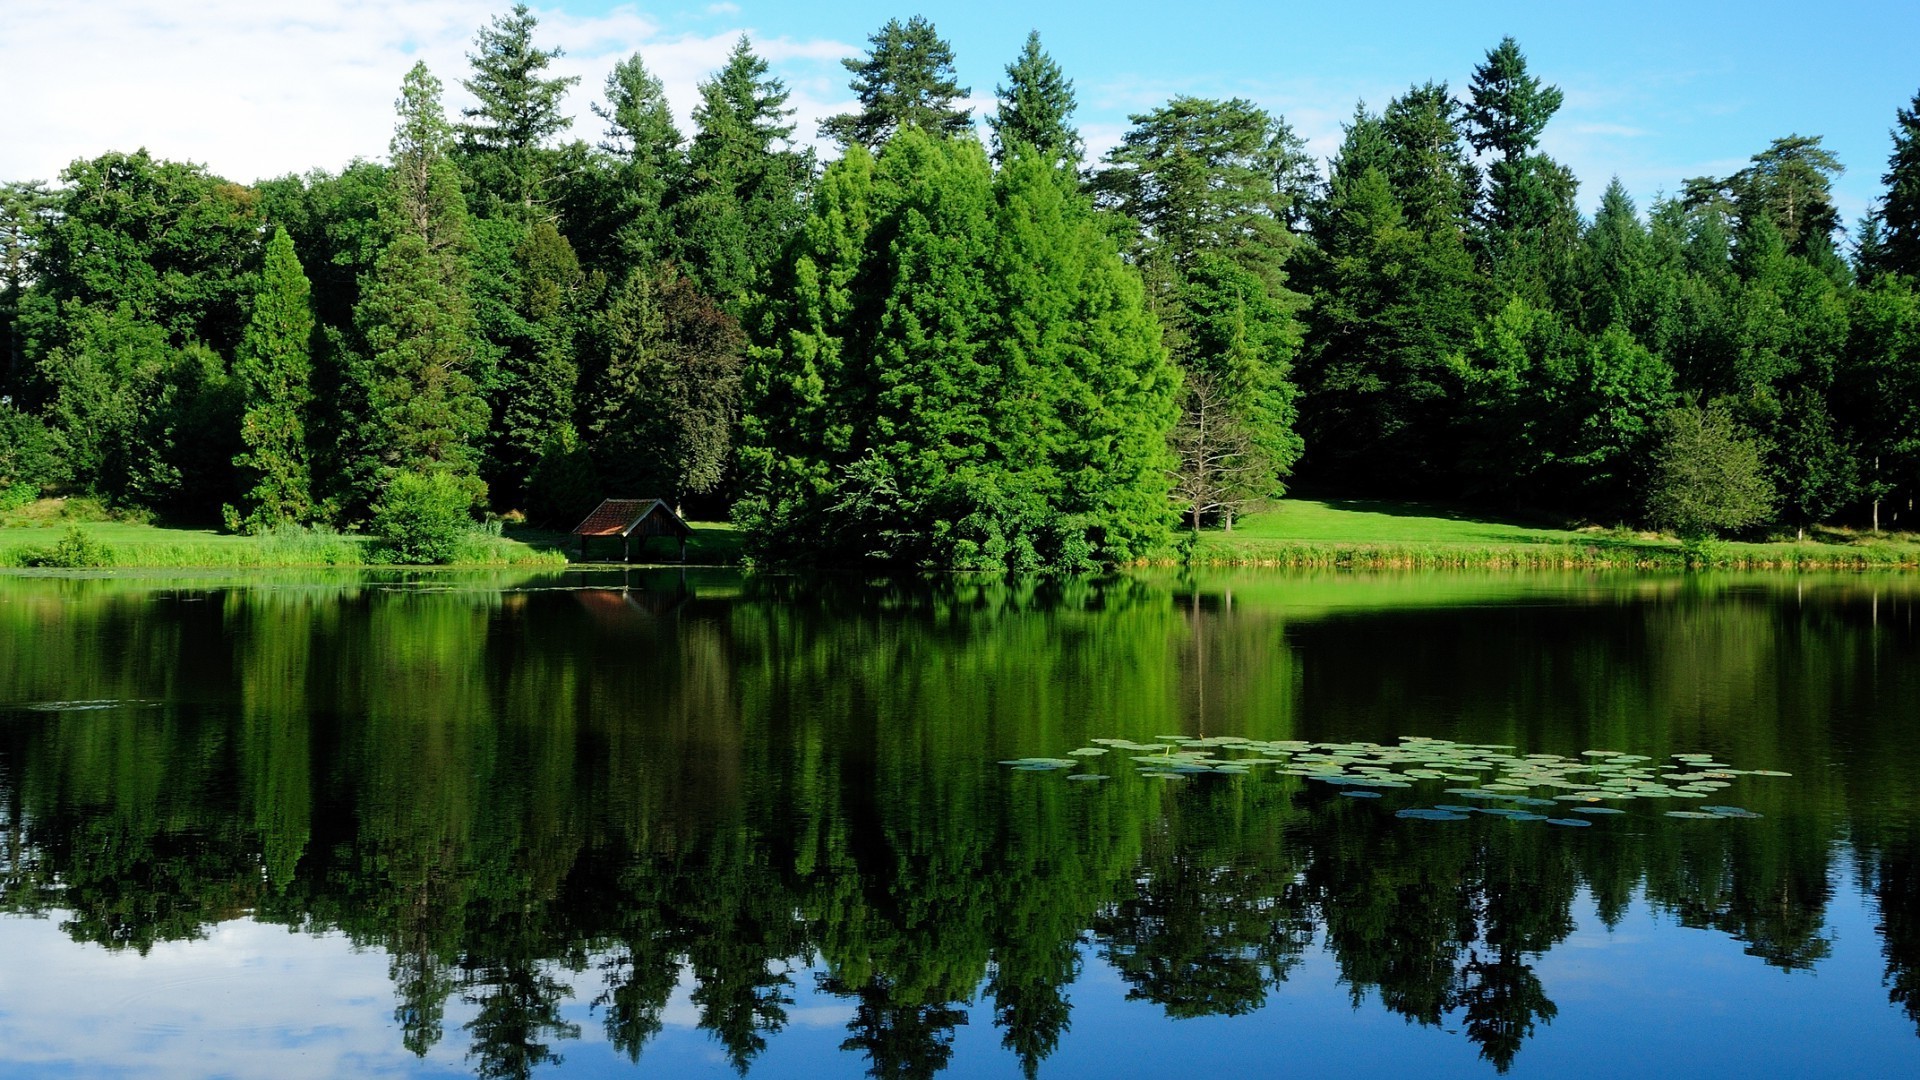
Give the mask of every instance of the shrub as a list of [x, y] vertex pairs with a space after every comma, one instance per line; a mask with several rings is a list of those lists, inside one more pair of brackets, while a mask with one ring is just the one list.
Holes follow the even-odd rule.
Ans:
[[1743, 433], [1732, 416], [1718, 408], [1686, 407], [1670, 411], [1661, 421], [1662, 440], [1654, 455], [1648, 514], [1654, 525], [1670, 528], [1685, 540], [1701, 540], [1766, 521], [1773, 513], [1776, 497], [1764, 471], [1761, 448], [1756, 439]]
[[34, 490], [33, 498], [37, 498], [39, 488], [57, 479], [57, 466], [44, 425], [36, 418], [18, 410], [6, 399], [0, 397], [0, 492], [10, 492], [22, 486], [31, 486]]
[[374, 507], [370, 532], [376, 538], [376, 561], [411, 564], [439, 564], [455, 560], [473, 527], [471, 489], [445, 472], [419, 473], [403, 472], [395, 475]]
[[49, 548], [34, 548], [23, 553], [21, 561], [25, 566], [51, 568], [97, 568], [112, 566], [115, 558], [110, 548], [96, 540], [83, 529], [76, 525], [70, 527], [59, 541]]
[[8, 513], [26, 506], [37, 500], [39, 496], [39, 488], [37, 484], [29, 483], [15, 483], [10, 485], [0, 484], [0, 513]]

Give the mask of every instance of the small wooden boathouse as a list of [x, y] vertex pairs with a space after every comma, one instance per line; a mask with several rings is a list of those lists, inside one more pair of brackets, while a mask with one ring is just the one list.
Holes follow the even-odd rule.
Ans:
[[623, 546], [623, 561], [630, 562], [636, 537], [642, 547], [648, 538], [659, 536], [678, 538], [681, 562], [686, 562], [687, 546], [693, 530], [661, 498], [647, 499], [606, 499], [572, 531], [580, 540], [580, 553], [584, 560], [590, 538], [620, 536]]

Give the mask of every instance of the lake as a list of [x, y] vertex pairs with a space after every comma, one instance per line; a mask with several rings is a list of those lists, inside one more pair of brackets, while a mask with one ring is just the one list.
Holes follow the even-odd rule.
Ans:
[[1896, 576], [1154, 573], [1028, 584], [963, 578], [908, 582], [667, 570], [523, 575], [4, 576], [0, 591], [0, 1076], [1085, 1076], [1244, 1074], [1490, 1076], [1920, 1076], [1920, 579]]

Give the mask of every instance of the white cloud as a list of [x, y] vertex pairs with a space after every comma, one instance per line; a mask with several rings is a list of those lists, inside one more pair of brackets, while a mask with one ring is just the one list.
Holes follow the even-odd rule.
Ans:
[[[82, 6], [62, 0], [7, 0], [0, 4], [0, 40], [7, 42], [7, 60], [0, 71], [0, 179], [52, 178], [73, 159], [144, 146], [159, 156], [196, 161], [229, 178], [246, 181], [385, 155], [400, 79], [415, 60], [423, 60], [447, 86], [446, 105], [453, 115], [472, 100], [460, 86], [474, 33], [502, 10], [499, 0], [196, 0], [99, 0]], [[637, 50], [663, 82], [682, 125], [689, 126], [698, 82], [714, 73], [745, 28], [735, 26], [701, 33], [671, 32], [632, 5], [589, 17], [536, 6], [538, 44], [566, 50], [554, 69], [581, 79], [568, 101], [575, 136], [595, 141], [602, 125], [588, 112], [614, 62]], [[754, 46], [792, 88], [799, 137], [810, 138], [819, 117], [835, 112], [845, 78], [836, 61], [859, 50], [836, 41], [757, 38]]]

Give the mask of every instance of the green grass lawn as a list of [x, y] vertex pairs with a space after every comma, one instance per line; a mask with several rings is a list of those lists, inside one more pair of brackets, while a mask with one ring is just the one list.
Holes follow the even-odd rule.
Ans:
[[[108, 554], [111, 566], [125, 568], [195, 568], [218, 569], [283, 568], [373, 565], [370, 537], [326, 532], [295, 532], [258, 536], [233, 535], [212, 530], [170, 527], [114, 520], [96, 506], [83, 501], [45, 500], [0, 517], [0, 567], [26, 566], [33, 552], [53, 549], [76, 527]], [[476, 537], [457, 565], [472, 567], [558, 567], [578, 558], [577, 542], [571, 534], [509, 525], [498, 537]], [[687, 552], [689, 565], [733, 565], [739, 561], [741, 540], [729, 523], [691, 522], [696, 532]], [[657, 539], [634, 552], [636, 562], [675, 562], [678, 545]], [[606, 547], [604, 541], [591, 553], [595, 559], [619, 558], [618, 546]]]
[[1620, 530], [1554, 528], [1493, 519], [1470, 512], [1431, 504], [1366, 500], [1283, 500], [1274, 509], [1241, 519], [1231, 531], [1203, 531], [1192, 549], [1195, 563], [1227, 565], [1451, 567], [1656, 567], [1706, 564], [1754, 568], [1920, 566], [1920, 541], [1910, 534], [1872, 538], [1828, 531], [1806, 541], [1685, 545], [1674, 538]]
[[[1804, 542], [1714, 544], [1689, 548], [1675, 539], [1620, 530], [1565, 529], [1493, 519], [1438, 505], [1357, 500], [1285, 500], [1269, 511], [1241, 519], [1232, 531], [1204, 531], [1193, 545], [1191, 559], [1201, 565], [1244, 566], [1424, 568], [1651, 568], [1709, 565], [1748, 568], [1837, 568], [1920, 567], [1920, 538], [1907, 534], [1874, 538], [1827, 530]], [[22, 567], [32, 551], [53, 548], [76, 525], [109, 554], [114, 567], [231, 569], [368, 565], [370, 540], [362, 536], [322, 533], [245, 536], [110, 520], [86, 505], [67, 507], [50, 500], [0, 518], [0, 567]], [[565, 533], [509, 525], [499, 537], [478, 539], [459, 564], [471, 567], [553, 567], [581, 561], [575, 537]], [[689, 566], [730, 566], [739, 564], [743, 538], [725, 522], [690, 522], [696, 531], [686, 554]], [[636, 564], [678, 564], [678, 544], [658, 538], [633, 551]], [[595, 564], [619, 560], [619, 546], [601, 539], [587, 554]]]

